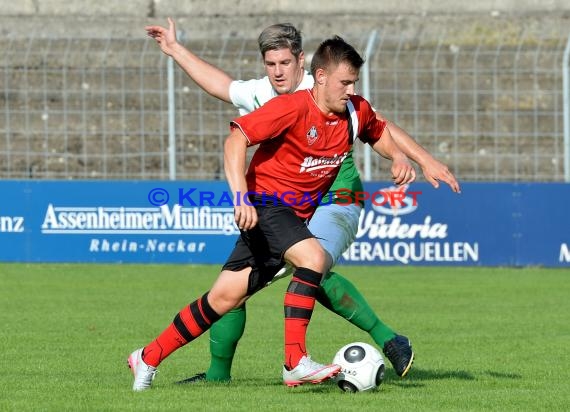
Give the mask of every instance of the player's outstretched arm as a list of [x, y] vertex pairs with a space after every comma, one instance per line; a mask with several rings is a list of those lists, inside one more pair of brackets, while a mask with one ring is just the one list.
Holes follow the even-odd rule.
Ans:
[[224, 143], [224, 168], [227, 180], [234, 197], [234, 215], [237, 226], [243, 230], [249, 230], [256, 226], [258, 218], [256, 210], [247, 200], [246, 195], [248, 191], [247, 183], [245, 178], [246, 162], [246, 155], [248, 143], [246, 138], [239, 128], [234, 128]]
[[385, 127], [380, 139], [373, 144], [372, 148], [383, 157], [393, 160], [391, 169], [393, 182], [397, 185], [400, 185], [412, 183], [415, 179], [416, 175], [415, 171], [410, 161], [401, 149], [395, 143], [389, 129]]
[[442, 181], [449, 185], [453, 192], [460, 193], [460, 186], [456, 178], [446, 165], [435, 158], [424, 148], [418, 143], [404, 130], [394, 123], [382, 117], [382, 115], [377, 113], [378, 118], [387, 122], [387, 126], [390, 131], [394, 141], [403, 152], [420, 166], [427, 181], [432, 184], [435, 188], [439, 188], [439, 182]]
[[146, 26], [145, 29], [148, 35], [156, 40], [161, 49], [166, 55], [171, 56], [182, 69], [195, 81], [198, 86], [211, 95], [226, 102], [231, 103], [229, 92], [230, 83], [234, 80], [229, 75], [217, 67], [212, 65], [199, 57], [179, 43], [176, 36], [176, 27], [173, 19], [168, 18], [168, 28], [157, 25]]

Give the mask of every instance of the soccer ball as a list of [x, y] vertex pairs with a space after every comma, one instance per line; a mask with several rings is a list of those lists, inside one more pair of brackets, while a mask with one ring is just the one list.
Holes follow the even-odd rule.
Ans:
[[341, 372], [334, 378], [340, 389], [346, 392], [358, 392], [370, 390], [379, 386], [382, 382], [384, 377], [385, 367], [384, 360], [380, 352], [374, 347], [366, 343], [360, 342], [356, 342], [345, 345], [337, 352], [333, 360], [333, 363], [341, 366]]

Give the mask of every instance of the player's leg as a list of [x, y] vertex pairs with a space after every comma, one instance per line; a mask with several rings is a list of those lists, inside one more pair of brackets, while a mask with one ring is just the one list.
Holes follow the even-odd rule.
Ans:
[[285, 329], [284, 333], [285, 345], [285, 357], [283, 371], [284, 384], [288, 386], [295, 386], [307, 383], [319, 383], [336, 375], [340, 370], [340, 366], [332, 364], [320, 364], [311, 360], [307, 350], [306, 341], [306, 335], [314, 307], [317, 293], [324, 269], [328, 266], [326, 253], [315, 238], [308, 238], [294, 244], [285, 253], [285, 259], [296, 267], [286, 292], [284, 304], [285, 320]]
[[[413, 361], [413, 354], [408, 339], [397, 334], [377, 316], [364, 297], [350, 281], [336, 272], [329, 272], [322, 280], [318, 294], [317, 299], [321, 304], [361, 329], [369, 333], [374, 342], [384, 351], [400, 376], [404, 376], [408, 371]], [[361, 208], [356, 205], [338, 205], [332, 204], [318, 207], [309, 224], [309, 229], [319, 240], [324, 249], [328, 252], [334, 265], [342, 254], [354, 240], [356, 236]]]
[[[210, 338], [211, 362], [207, 373], [200, 373], [190, 378], [180, 381], [180, 383], [190, 383], [202, 381], [229, 380], [231, 367], [237, 344], [242, 335], [245, 324], [245, 311], [236, 310], [234, 309], [222, 317], [210, 330]], [[284, 248], [288, 248], [295, 243], [313, 237], [295, 215], [292, 219], [294, 221], [280, 224], [279, 216], [275, 216], [263, 225], [274, 239], [266, 242], [274, 247], [273, 253], [277, 256], [282, 256]], [[294, 348], [288, 351], [288, 368], [291, 369], [291, 363], [298, 364], [300, 358], [306, 354], [305, 341], [305, 334], [308, 323], [307, 319], [303, 319], [299, 322], [295, 319], [290, 318], [285, 320], [291, 342], [285, 348]], [[263, 273], [259, 272], [253, 283], [267, 285], [280, 278], [287, 272], [288, 276], [291, 272], [291, 265], [285, 270], [279, 260], [275, 259], [264, 267]], [[293, 290], [301, 283], [303, 287], [311, 283], [312, 272], [306, 268], [301, 268], [296, 278], [291, 281]], [[240, 238], [233, 253], [239, 255], [244, 253], [243, 249], [248, 247], [246, 243], [251, 243], [259, 229], [244, 235], [245, 242]], [[299, 310], [295, 306], [297, 298], [296, 293], [290, 293], [286, 299], [286, 311], [292, 312]], [[302, 263], [306, 259], [293, 250], [291, 258]], [[291, 230], [294, 225], [300, 225], [304, 229], [299, 232]], [[313, 260], [316, 255], [313, 251], [306, 255]], [[323, 260], [322, 264], [327, 267], [332, 264]], [[264, 255], [271, 256], [272, 251], [266, 250]], [[300, 248], [300, 250], [305, 252], [311, 248]], [[322, 252], [322, 248], [318, 247], [316, 252]], [[224, 324], [230, 326], [226, 332]], [[327, 259], [326, 254], [321, 259]], [[308, 365], [314, 367], [315, 363]], [[228, 260], [232, 262], [232, 257]], [[318, 280], [316, 284], [318, 289]]]
[[202, 372], [176, 383], [182, 384], [195, 383], [204, 381], [227, 382], [231, 381], [231, 369], [238, 343], [242, 336], [245, 329], [246, 315], [246, 304], [231, 310], [214, 323], [209, 331], [210, 339], [210, 365], [206, 372]]
[[210, 330], [210, 345], [211, 361], [205, 377], [209, 381], [229, 381], [231, 378], [231, 368], [237, 345], [243, 334], [245, 328], [246, 318], [246, 307], [245, 304], [237, 308], [233, 309], [227, 313], [217, 322], [213, 324]]
[[[238, 343], [244, 332], [246, 320], [245, 304], [240, 307], [233, 309], [227, 313], [210, 328], [210, 365], [207, 371], [199, 373], [178, 382], [182, 384], [193, 383], [204, 381], [229, 381], [231, 378], [231, 369]], [[282, 273], [283, 262], [278, 260], [265, 267], [262, 271], [256, 270], [252, 275], [251, 281], [254, 288], [261, 288], [260, 284], [264, 282], [263, 286], [271, 282], [276, 273]], [[237, 242], [232, 254], [228, 259], [228, 265], [231, 267], [239, 267], [247, 262], [240, 258], [250, 253], [249, 248], [241, 237]], [[266, 254], [270, 254], [267, 250]]]
[[[323, 278], [318, 296], [318, 302], [361, 329], [369, 333], [378, 346], [382, 348], [387, 341], [395, 337], [394, 331], [380, 320], [366, 300], [354, 285], [347, 279], [338, 273], [330, 272]], [[324, 249], [329, 253], [334, 264], [355, 239], [358, 226], [359, 217], [362, 209], [357, 205], [338, 205], [332, 204], [319, 207], [309, 223], [309, 229], [319, 240]]]
[[[210, 337], [210, 365], [208, 369], [205, 373], [200, 373], [178, 383], [192, 383], [206, 380], [211, 381], [222, 382], [231, 380], [231, 369], [238, 343], [244, 333], [246, 321], [246, 304], [227, 312], [220, 320], [213, 324], [209, 331]], [[287, 276], [291, 274], [292, 268], [280, 268], [276, 275], [266, 284], [268, 285], [283, 276], [288, 271]]]
[[[294, 386], [306, 383], [319, 383], [337, 374], [340, 370], [339, 365], [323, 365], [312, 360], [308, 355], [306, 345], [306, 333], [314, 308], [317, 291], [325, 268], [329, 266], [328, 257], [326, 253], [301, 219], [295, 215], [294, 211], [288, 207], [258, 207], [258, 230], [262, 232], [267, 245], [269, 258], [266, 262], [283, 258], [296, 269], [288, 286], [284, 301], [284, 329], [285, 355], [283, 371], [283, 378], [285, 385]], [[266, 273], [274, 276], [276, 271], [272, 270]], [[265, 284], [271, 279], [265, 278]]]
[[306, 330], [311, 318], [319, 286], [326, 263], [326, 254], [315, 238], [307, 238], [296, 243], [287, 250], [284, 256], [286, 260], [296, 267], [285, 296], [285, 350], [286, 356], [284, 364], [288, 367], [295, 367], [302, 357], [307, 355], [305, 340]]
[[154, 340], [144, 347], [133, 352], [128, 359], [128, 363], [133, 372], [135, 378], [132, 389], [138, 391], [148, 389], [151, 384], [158, 365], [174, 351], [196, 339], [223, 315], [236, 306], [243, 304], [246, 298], [248, 289], [248, 281], [252, 272], [251, 267], [245, 267], [237, 271], [223, 270], [210, 290], [202, 296], [181, 310], [175, 317], [171, 324]]
[[329, 272], [321, 284], [317, 297], [318, 302], [327, 308], [350, 322], [361, 329], [369, 333], [373, 340], [380, 348], [384, 347], [385, 343], [392, 339], [396, 336], [395, 332], [379, 318], [370, 306], [364, 297], [352, 283], [346, 278], [335, 272]]

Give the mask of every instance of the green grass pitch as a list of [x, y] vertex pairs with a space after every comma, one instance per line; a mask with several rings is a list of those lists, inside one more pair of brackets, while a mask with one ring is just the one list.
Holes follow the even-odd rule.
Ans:
[[[253, 297], [248, 304], [248, 323], [235, 360], [232, 384], [174, 385], [175, 381], [205, 370], [209, 360], [207, 334], [173, 354], [160, 367], [152, 389], [142, 393], [131, 392], [132, 377], [125, 361], [131, 351], [146, 344], [166, 327], [180, 309], [209, 288], [220, 267], [216, 266], [172, 265], [0, 264], [0, 411], [48, 410], [53, 411], [117, 411], [136, 410], [159, 411], [462, 411], [505, 411], [568, 410], [570, 406], [570, 271], [566, 269], [546, 269], [399, 267], [371, 267], [343, 266], [336, 268], [360, 288], [382, 319], [399, 332], [411, 337], [417, 358], [407, 379], [399, 379], [388, 364], [385, 380], [378, 391], [356, 394], [343, 393], [332, 383], [287, 389], [280, 380], [283, 351], [283, 296], [288, 280], [281, 280]], [[317, 305], [309, 330], [308, 347], [316, 361], [330, 361], [338, 348], [357, 339], [372, 343], [368, 335]]]

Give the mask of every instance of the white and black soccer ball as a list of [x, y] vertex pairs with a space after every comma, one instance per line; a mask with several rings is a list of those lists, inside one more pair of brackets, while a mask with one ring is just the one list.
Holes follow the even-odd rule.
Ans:
[[345, 345], [337, 352], [333, 360], [333, 363], [341, 366], [341, 372], [334, 378], [340, 389], [347, 392], [358, 392], [370, 390], [378, 387], [382, 382], [384, 378], [385, 366], [384, 360], [380, 352], [374, 347], [366, 343], [360, 342], [356, 342]]

